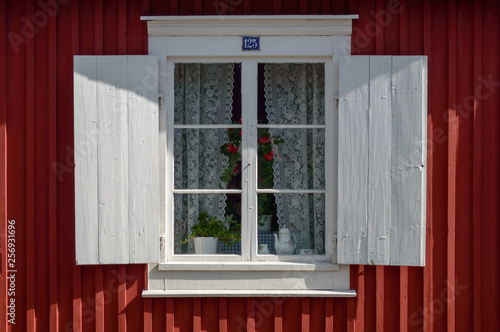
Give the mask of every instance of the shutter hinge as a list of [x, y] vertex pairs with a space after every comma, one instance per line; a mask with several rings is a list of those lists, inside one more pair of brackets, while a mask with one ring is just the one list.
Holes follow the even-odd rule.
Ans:
[[160, 237], [160, 251], [163, 251], [165, 246], [165, 237], [161, 236], [163, 237]]
[[333, 234], [332, 239], [334, 248], [337, 249], [337, 244], [338, 238], [337, 234]]
[[334, 110], [338, 111], [339, 103], [339, 97], [337, 96], [338, 97], [334, 97]]
[[164, 95], [162, 94], [158, 94], [158, 104], [161, 109], [161, 107], [164, 101]]

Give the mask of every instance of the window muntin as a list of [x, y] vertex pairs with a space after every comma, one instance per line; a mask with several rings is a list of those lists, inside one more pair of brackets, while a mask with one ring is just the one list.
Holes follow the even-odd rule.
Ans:
[[[189, 224], [194, 222], [196, 208], [191, 209], [191, 219], [186, 223], [178, 210], [178, 202], [189, 200], [180, 196], [193, 194], [198, 191], [216, 197], [217, 204], [210, 204], [210, 199], [204, 197], [197, 206], [208, 206], [223, 219], [231, 212], [220, 209], [232, 194], [232, 206], [237, 195], [239, 202], [238, 210], [244, 209], [235, 217], [242, 225], [242, 247], [251, 260], [276, 260], [268, 255], [257, 255], [257, 248], [262, 236], [257, 230], [259, 217], [267, 213], [260, 208], [259, 203], [264, 196], [273, 203], [268, 209], [273, 214], [272, 231], [277, 231], [279, 227], [291, 227], [293, 238], [298, 241], [296, 249], [314, 248], [321, 257], [305, 257], [297, 255], [280, 256], [279, 260], [290, 261], [300, 261], [331, 260], [332, 250], [325, 250], [325, 233], [332, 228], [325, 224], [327, 209], [325, 205], [326, 196], [325, 139], [328, 130], [325, 124], [325, 63], [316, 61], [295, 63], [285, 61], [277, 63], [259, 63], [245, 59], [241, 68], [239, 64], [189, 63], [175, 63], [175, 107], [174, 142], [175, 160], [174, 173], [185, 172], [194, 164], [186, 161], [185, 156], [190, 152], [178, 145], [179, 137], [190, 131], [195, 144], [199, 148], [212, 137], [210, 150], [220, 157], [221, 142], [229, 144], [228, 137], [237, 131], [242, 137], [237, 150], [242, 154], [237, 164], [238, 169], [228, 182], [220, 179], [216, 186], [214, 181], [228, 163], [227, 159], [213, 167], [207, 167], [212, 183], [208, 185], [200, 180], [197, 184], [175, 181], [174, 190], [174, 254], [185, 254], [193, 251], [178, 243], [189, 235]], [[262, 186], [259, 181], [264, 161], [268, 162], [269, 156], [259, 155], [259, 137], [267, 134], [271, 136], [283, 136], [289, 140], [272, 146], [274, 157], [281, 160], [281, 173], [289, 174], [288, 182], [284, 176], [281, 184]], [[217, 81], [230, 82], [229, 92], [209, 91], [211, 86], [202, 82], [195, 98], [210, 94], [210, 102], [191, 102], [192, 96], [186, 87], [199, 77], [193, 71], [216, 72]], [[195, 109], [208, 109], [208, 113], [225, 108], [224, 114], [185, 116], [183, 108], [188, 104]], [[256, 96], [249, 114], [244, 115], [245, 107], [242, 103], [252, 93]], [[221, 75], [217, 66], [231, 67], [235, 79]], [[242, 189], [241, 176], [243, 169], [245, 164], [250, 180]], [[219, 247], [219, 253], [241, 254], [241, 250], [224, 248]], [[276, 162], [275, 178], [280, 178], [279, 162]], [[199, 172], [195, 178], [204, 180], [204, 175]], [[255, 91], [248, 91], [248, 86], [255, 84]], [[280, 112], [273, 112], [271, 105], [279, 108]], [[283, 171], [283, 161], [290, 166]], [[298, 146], [302, 153], [297, 157], [296, 151]], [[212, 155], [203, 150], [201, 155]], [[201, 138], [203, 132], [212, 132]], [[298, 170], [304, 170], [304, 174], [297, 174]], [[289, 163], [291, 157], [295, 158], [294, 162]], [[292, 177], [300, 181], [289, 181]]]

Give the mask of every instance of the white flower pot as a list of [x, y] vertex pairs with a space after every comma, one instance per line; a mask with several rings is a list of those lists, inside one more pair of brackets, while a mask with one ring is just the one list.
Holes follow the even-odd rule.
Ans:
[[[270, 231], [271, 227], [272, 215], [261, 215], [259, 218], [258, 232], [261, 233], [265, 233]], [[260, 225], [263, 224], [262, 226]]]
[[195, 254], [216, 254], [217, 250], [218, 238], [212, 237], [197, 237], [193, 239], [194, 243], [195, 250]]

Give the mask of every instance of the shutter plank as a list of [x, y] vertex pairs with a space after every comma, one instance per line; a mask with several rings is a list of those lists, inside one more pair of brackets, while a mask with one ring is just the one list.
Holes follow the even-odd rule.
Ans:
[[157, 263], [159, 259], [159, 216], [158, 113], [157, 58], [149, 56], [75, 56], [75, 156], [76, 256], [78, 264], [106, 264]]
[[368, 131], [368, 153], [369, 157], [368, 168], [368, 236], [369, 262], [373, 264], [388, 264], [390, 245], [389, 222], [377, 222], [377, 220], [390, 221], [391, 197], [391, 125], [392, 120], [391, 107], [391, 58], [386, 56], [370, 56], [370, 105]]
[[99, 261], [104, 264], [128, 261], [128, 251], [127, 253], [129, 235], [128, 218], [128, 159], [127, 94], [126, 90], [127, 74], [127, 57], [99, 56], [97, 60], [98, 125], [99, 133], [102, 138], [98, 145], [98, 168], [99, 226]]
[[339, 161], [338, 194], [339, 205], [338, 216], [338, 255], [342, 261], [367, 261], [368, 257], [367, 226], [367, 209], [368, 141], [367, 129], [368, 125], [369, 89], [368, 85], [369, 79], [369, 56], [359, 56], [357, 57], [341, 57], [339, 65], [340, 77], [344, 79], [339, 87], [339, 110], [344, 110], [339, 115]]
[[[150, 220], [159, 220], [159, 172], [158, 105], [158, 91], [157, 58], [152, 56], [128, 56], [128, 96], [129, 118], [129, 173], [130, 203], [129, 207], [130, 227], [130, 247], [129, 254], [131, 263], [138, 262], [143, 262], [154, 257], [159, 261], [159, 248], [155, 244], [159, 244], [159, 224], [152, 228], [150, 224]], [[151, 208], [153, 203], [156, 208]]]
[[426, 150], [423, 145], [426, 123], [422, 113], [423, 103], [423, 61], [422, 57], [393, 57], [392, 90], [392, 124], [393, 132], [392, 136], [393, 152], [391, 161], [392, 169], [391, 179], [392, 193], [391, 261], [390, 265], [423, 265], [423, 244], [421, 240], [425, 235], [425, 211], [421, 207], [426, 205], [422, 200], [425, 196], [425, 177], [424, 166]]
[[97, 172], [97, 143], [99, 138], [97, 128], [97, 104], [96, 93], [97, 85], [96, 80], [97, 70], [95, 57], [83, 57], [75, 56], [74, 61], [74, 136], [75, 188], [80, 188], [75, 191], [75, 244], [77, 249], [76, 264], [86, 264], [98, 261], [98, 251]]
[[[426, 111], [426, 58], [418, 56], [372, 56], [353, 56], [340, 59], [339, 115], [339, 158], [338, 259], [339, 263], [359, 264], [424, 266], [425, 253], [425, 219]], [[369, 68], [365, 65], [369, 59]]]

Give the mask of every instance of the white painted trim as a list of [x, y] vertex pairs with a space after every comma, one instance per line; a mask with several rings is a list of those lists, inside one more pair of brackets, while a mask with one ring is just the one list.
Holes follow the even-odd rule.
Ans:
[[352, 298], [357, 296], [356, 290], [171, 290], [149, 291], [144, 290], [142, 294], [143, 297], [155, 298], [156, 297], [339, 297]]
[[244, 35], [261, 36], [338, 36], [350, 36], [352, 33], [352, 20], [358, 18], [358, 15], [292, 15], [264, 16], [254, 15], [248, 16], [232, 15], [230, 16], [142, 16], [141, 20], [147, 21], [149, 37], [168, 36], [240, 36]]
[[[185, 126], [173, 124], [173, 112], [166, 111], [173, 108], [173, 78], [174, 66], [176, 62], [213, 63], [242, 63], [242, 90], [255, 91], [242, 98], [242, 109], [256, 109], [256, 64], [263, 62], [325, 63], [325, 94], [326, 112], [325, 125], [301, 125], [296, 127], [326, 128], [325, 139], [335, 141], [337, 134], [337, 116], [334, 99], [338, 93], [338, 54], [350, 53], [350, 37], [352, 30], [352, 19], [358, 19], [358, 15], [330, 16], [311, 16], [183, 16], [141, 17], [148, 23], [149, 41], [149, 53], [158, 56], [160, 73], [159, 84], [164, 100], [160, 108], [160, 126], [161, 148], [164, 171], [162, 175], [162, 198], [165, 202], [162, 221], [161, 234], [166, 240], [159, 265], [149, 265], [148, 290], [143, 293], [144, 297], [195, 296], [259, 296], [354, 297], [356, 292], [349, 289], [349, 266], [336, 264], [336, 251], [335, 242], [337, 227], [335, 218], [336, 212], [336, 178], [327, 181], [325, 189], [321, 191], [332, 204], [327, 204], [325, 232], [326, 255], [303, 256], [297, 255], [282, 256], [257, 254], [257, 212], [256, 203], [242, 196], [243, 209], [247, 214], [242, 220], [242, 255], [173, 255], [173, 222], [166, 222], [173, 219], [173, 177], [173, 158], [169, 157], [173, 148], [173, 129]], [[255, 137], [258, 128], [281, 127], [272, 125], [257, 125], [256, 114], [245, 120], [248, 142], [241, 142], [248, 147], [257, 143]], [[241, 51], [241, 35], [261, 35], [261, 51]], [[333, 150], [325, 157], [330, 165], [325, 171], [336, 177], [337, 144], [333, 144]], [[257, 189], [255, 183], [248, 183], [245, 192], [253, 197], [262, 190]], [[256, 156], [250, 153], [243, 156], [243, 163], [256, 163]], [[248, 178], [256, 178], [255, 167], [248, 167]], [[243, 118], [253, 113], [243, 111]], [[251, 73], [249, 80], [244, 77]]]
[[167, 263], [163, 263], [159, 264], [158, 269], [161, 271], [339, 271], [339, 265], [327, 262], [301, 263], [271, 262], [273, 263], [265, 262], [253, 262], [249, 263], [243, 262], [222, 262], [218, 263], [208, 262], [190, 262], [174, 263], [171, 262]]

